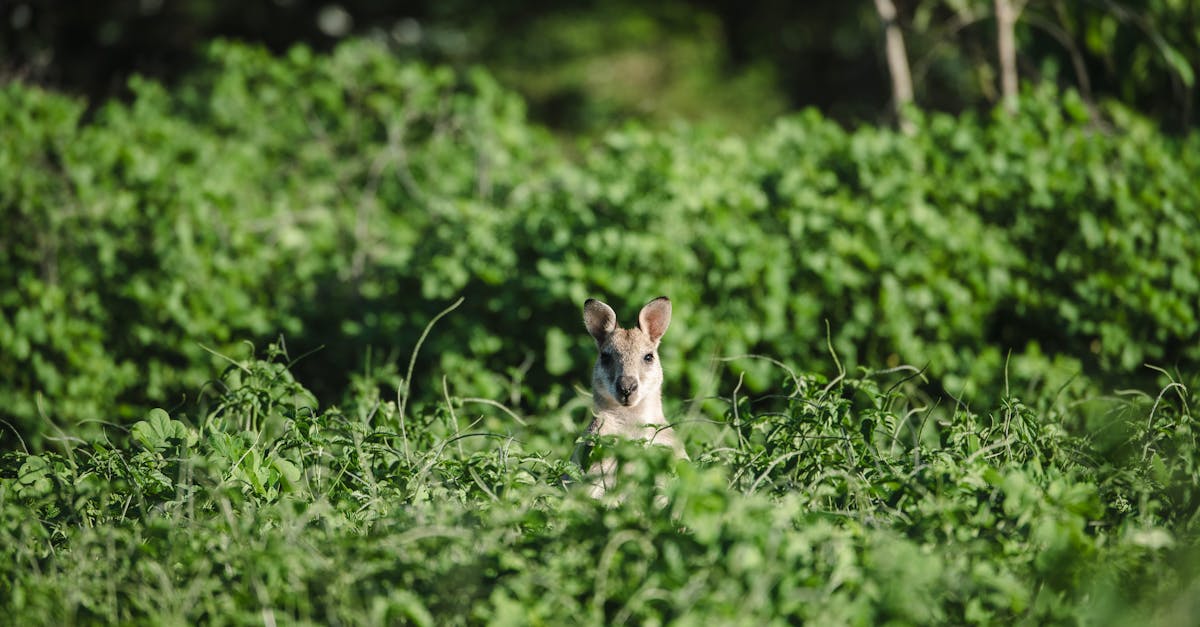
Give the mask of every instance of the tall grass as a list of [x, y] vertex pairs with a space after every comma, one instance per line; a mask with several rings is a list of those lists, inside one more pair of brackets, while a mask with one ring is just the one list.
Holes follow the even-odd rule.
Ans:
[[213, 386], [209, 413], [191, 417], [154, 410], [129, 431], [90, 441], [62, 440], [56, 453], [7, 453], [0, 468], [0, 517], [6, 535], [0, 571], [0, 612], [20, 623], [372, 623], [465, 624], [719, 622], [911, 623], [1110, 622], [1150, 618], [1169, 625], [1194, 615], [1198, 472], [1190, 390], [1169, 382], [1156, 397], [1125, 395], [1072, 404], [1007, 397], [995, 408], [930, 411], [951, 401], [927, 398], [913, 369], [839, 374], [831, 379], [780, 367], [776, 389], [753, 397], [739, 392], [738, 360], [726, 362], [716, 396], [696, 400], [678, 423], [696, 462], [679, 462], [663, 448], [615, 440], [597, 443], [622, 461], [617, 488], [600, 502], [561, 482], [576, 432], [562, 433], [561, 420], [583, 421], [577, 404], [560, 416], [528, 416], [525, 426], [501, 409], [453, 397], [410, 408], [363, 372], [348, 405], [322, 408], [292, 377], [281, 345], [260, 358], [235, 359]]

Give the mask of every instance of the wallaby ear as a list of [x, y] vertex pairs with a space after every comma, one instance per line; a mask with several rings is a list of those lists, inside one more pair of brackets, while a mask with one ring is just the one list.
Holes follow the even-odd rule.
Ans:
[[616, 313], [608, 305], [598, 300], [589, 298], [584, 302], [584, 321], [589, 334], [594, 338], [598, 345], [603, 344], [609, 335], [617, 329]]
[[658, 342], [665, 333], [670, 323], [672, 308], [669, 298], [662, 296], [651, 301], [643, 307], [639, 314], [639, 328], [647, 334], [653, 342]]

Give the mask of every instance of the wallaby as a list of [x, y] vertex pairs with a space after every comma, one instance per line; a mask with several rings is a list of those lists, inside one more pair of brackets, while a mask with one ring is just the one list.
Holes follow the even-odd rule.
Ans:
[[[649, 302], [640, 310], [637, 328], [625, 329], [619, 327], [614, 310], [600, 300], [588, 299], [584, 304], [584, 324], [596, 342], [599, 353], [592, 376], [593, 417], [586, 434], [619, 436], [634, 439], [643, 439], [673, 448], [677, 457], [688, 459], [687, 453], [663, 414], [661, 393], [663, 374], [657, 351], [660, 341], [669, 326], [672, 310], [668, 297], [659, 297]], [[590, 493], [597, 498], [614, 485], [616, 466], [615, 459], [603, 459], [590, 464], [589, 479], [594, 483]], [[582, 444], [576, 450], [573, 458], [581, 467], [590, 452], [590, 446]]]

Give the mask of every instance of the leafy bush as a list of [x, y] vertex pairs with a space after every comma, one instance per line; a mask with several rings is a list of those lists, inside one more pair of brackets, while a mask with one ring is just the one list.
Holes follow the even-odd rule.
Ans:
[[560, 483], [571, 434], [508, 423], [503, 431], [479, 432], [464, 426], [465, 400], [452, 397], [415, 413], [366, 393], [349, 409], [321, 408], [283, 365], [286, 354], [270, 360], [237, 360], [225, 370], [212, 411], [196, 420], [154, 409], [133, 426], [128, 448], [97, 440], [42, 454], [9, 453], [0, 462], [0, 513], [7, 538], [0, 546], [0, 611], [26, 623], [136, 622], [502, 623], [727, 622], [910, 623], [1117, 622], [1196, 610], [1187, 555], [1196, 548], [1200, 470], [1191, 396], [1169, 384], [1158, 398], [1130, 398], [1040, 414], [1012, 396], [984, 414], [959, 408], [937, 421], [902, 373], [826, 380], [785, 373], [771, 395], [748, 398], [727, 378], [704, 412], [720, 418], [680, 425], [696, 461], [677, 464], [669, 450], [613, 441], [608, 449], [622, 460], [620, 480], [604, 504]]
[[[671, 294], [681, 312], [663, 355], [674, 398], [711, 392], [711, 357], [761, 352], [805, 368], [828, 368], [831, 349], [849, 370], [914, 364], [925, 367], [932, 393], [995, 406], [1006, 388], [1042, 398], [1073, 380], [1068, 399], [1102, 390], [1094, 381], [1133, 388], [1153, 381], [1145, 361], [1193, 373], [1200, 364], [1200, 244], [1187, 236], [1200, 222], [1198, 136], [1167, 138], [1133, 115], [1112, 108], [1109, 128], [1089, 121], [1077, 97], [1041, 89], [1025, 95], [1018, 116], [929, 116], [911, 137], [870, 127], [847, 131], [811, 112], [785, 119], [750, 141], [693, 129], [614, 131], [570, 155], [523, 119], [522, 104], [479, 71], [461, 74], [396, 61], [379, 45], [355, 41], [324, 57], [299, 48], [280, 59], [235, 43], [213, 45], [208, 68], [170, 92], [151, 82], [133, 81], [131, 103], [111, 103], [90, 117], [71, 99], [16, 84], [3, 88], [0, 121], [9, 130], [0, 141], [0, 280], [0, 414], [37, 448], [60, 426], [72, 435], [94, 435], [101, 421], [125, 424], [158, 403], [202, 412], [205, 399], [194, 395], [216, 366], [245, 339], [260, 346], [285, 333], [297, 354], [325, 347], [295, 365], [297, 377], [327, 403], [342, 399], [350, 372], [392, 370], [387, 387], [401, 386], [422, 403], [453, 393], [505, 402], [525, 412], [548, 412], [575, 401], [570, 389], [591, 356], [578, 324], [578, 306], [586, 296], [604, 295], [625, 315], [656, 294]], [[459, 294], [466, 302], [433, 336], [417, 365], [422, 380], [402, 381], [391, 364], [412, 349], [425, 321]], [[746, 364], [748, 389], [765, 389], [772, 373], [766, 362]]]
[[[396, 65], [381, 48], [349, 45], [331, 58], [317, 58], [300, 49], [281, 61], [242, 46], [215, 45], [213, 71], [174, 95], [151, 83], [134, 81], [131, 105], [111, 104], [83, 123], [82, 106], [63, 97], [18, 85], [4, 87], [0, 121], [8, 129], [0, 146], [0, 208], [7, 226], [0, 238], [0, 276], [5, 286], [0, 321], [0, 404], [26, 435], [40, 436], [42, 417], [58, 423], [127, 419], [144, 410], [145, 403], [200, 387], [216, 363], [205, 345], [226, 352], [238, 341], [321, 327], [332, 291], [339, 318], [361, 298], [381, 290], [372, 268], [406, 267], [423, 232], [445, 227], [445, 219], [479, 207], [426, 198], [469, 197], [506, 184], [531, 131], [519, 124], [520, 105], [481, 75], [461, 80], [447, 71]], [[492, 183], [476, 181], [475, 166], [486, 161]], [[396, 213], [379, 232], [379, 213]], [[371, 313], [345, 323], [362, 325]]]

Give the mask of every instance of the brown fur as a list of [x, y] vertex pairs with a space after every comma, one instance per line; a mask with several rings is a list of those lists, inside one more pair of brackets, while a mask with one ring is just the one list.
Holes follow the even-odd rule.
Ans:
[[[671, 307], [669, 299], [661, 296], [644, 306], [639, 314], [638, 327], [627, 329], [618, 327], [615, 314], [609, 306], [595, 299], [589, 299], [584, 305], [584, 323], [596, 342], [599, 354], [593, 370], [592, 384], [593, 400], [593, 419], [587, 430], [589, 434], [619, 436], [632, 439], [643, 439], [673, 448], [678, 456], [687, 459], [687, 454], [677, 436], [664, 417], [661, 398], [663, 375], [658, 356], [658, 346], [670, 323]], [[607, 459], [592, 463], [588, 473], [594, 481], [592, 495], [599, 496], [612, 486], [615, 478], [615, 460]], [[589, 451], [577, 448], [574, 458], [581, 465]]]

